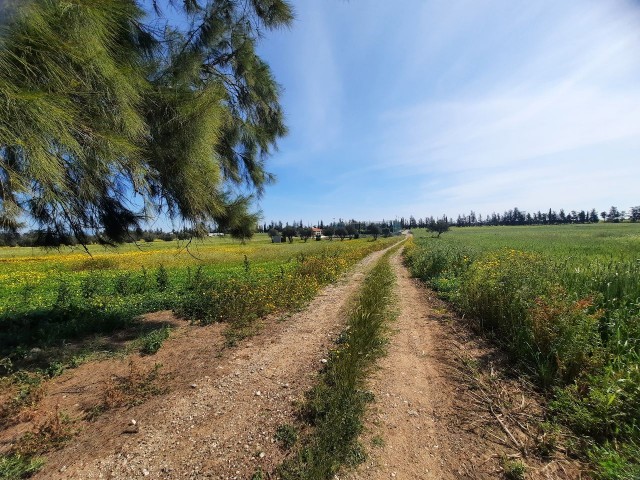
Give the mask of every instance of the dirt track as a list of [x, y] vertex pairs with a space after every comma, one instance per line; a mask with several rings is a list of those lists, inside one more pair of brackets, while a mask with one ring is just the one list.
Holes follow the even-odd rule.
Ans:
[[[485, 479], [504, 478], [504, 461], [522, 461], [527, 467], [527, 478], [580, 478], [580, 473], [570, 461], [553, 459], [544, 462], [532, 455], [522, 458], [533, 440], [522, 431], [502, 429], [498, 420], [487, 413], [488, 403], [478, 402], [478, 385], [472, 377], [492, 376], [492, 387], [501, 390], [501, 398], [523, 400], [517, 408], [530, 418], [541, 416], [541, 410], [536, 398], [516, 380], [504, 378], [493, 368], [504, 361], [496, 350], [473, 334], [463, 322], [452, 314], [448, 307], [410, 275], [401, 262], [399, 254], [391, 259], [397, 279], [396, 293], [400, 313], [393, 326], [387, 355], [379, 363], [379, 369], [369, 383], [376, 400], [369, 413], [363, 443], [369, 447], [370, 457], [357, 470], [346, 475], [349, 479]], [[513, 435], [523, 448], [517, 448], [507, 436], [507, 430]], [[467, 361], [479, 368], [473, 375], [465, 365]]]
[[[177, 389], [167, 395], [155, 397], [138, 407], [106, 413], [99, 423], [87, 425], [86, 431], [60, 452], [49, 455], [46, 467], [35, 477], [43, 479], [144, 478], [249, 478], [259, 467], [268, 472], [283, 459], [283, 454], [273, 440], [277, 425], [294, 422], [296, 404], [310, 387], [322, 365], [321, 361], [332, 340], [342, 330], [347, 302], [357, 290], [365, 274], [380, 256], [380, 251], [368, 257], [336, 284], [326, 287], [306, 309], [283, 321], [271, 320], [262, 332], [233, 349], [223, 349], [219, 325], [206, 331], [195, 330], [166, 342], [155, 360], [163, 364], [163, 370], [169, 370]], [[182, 361], [184, 357], [175, 358], [174, 353], [185, 354], [195, 336], [197, 340], [192, 349], [203, 349], [209, 356], [198, 355], [199, 362]], [[124, 434], [130, 419], [135, 419], [140, 432], [133, 434]], [[208, 337], [208, 345], [202, 341], [202, 336]], [[78, 370], [93, 368], [87, 365]], [[75, 376], [85, 373], [76, 371]]]
[[[277, 426], [296, 422], [296, 407], [313, 383], [332, 342], [344, 326], [346, 309], [364, 276], [383, 252], [376, 252], [365, 259], [339, 281], [323, 290], [308, 308], [285, 319], [266, 319], [260, 333], [232, 348], [224, 348], [223, 326], [195, 327], [182, 323], [156, 356], [135, 359], [140, 369], [161, 363], [168, 393], [153, 397], [138, 407], [110, 409], [93, 422], [78, 421], [83, 431], [61, 450], [47, 455], [46, 467], [34, 478], [45, 479], [79, 479], [182, 478], [249, 479], [258, 469], [269, 473], [286, 455], [273, 440]], [[527, 437], [516, 437], [523, 448], [517, 449], [481, 402], [474, 402], [477, 390], [464, 368], [463, 356], [494, 375], [494, 362], [500, 363], [494, 349], [478, 340], [429, 292], [412, 279], [396, 254], [391, 260], [397, 277], [398, 320], [392, 325], [387, 356], [381, 360], [370, 386], [376, 398], [365, 421], [365, 434], [362, 439], [370, 458], [355, 471], [339, 474], [339, 478], [366, 479], [415, 479], [502, 478], [504, 459], [526, 456]], [[74, 417], [98, 400], [110, 378], [127, 373], [129, 359], [88, 363], [51, 381], [39, 415], [58, 407]], [[579, 478], [579, 473], [568, 461], [543, 462], [529, 455], [527, 478]], [[538, 415], [541, 409], [529, 392], [522, 393], [518, 383], [507, 379], [494, 384], [522, 399], [521, 409], [529, 418]], [[150, 315], [150, 321], [176, 321], [168, 311]], [[137, 420], [132, 434], [130, 420]]]

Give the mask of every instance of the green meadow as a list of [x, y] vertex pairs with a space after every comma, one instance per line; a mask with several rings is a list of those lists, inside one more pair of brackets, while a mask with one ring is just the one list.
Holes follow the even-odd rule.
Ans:
[[211, 238], [190, 243], [173, 241], [128, 244], [115, 248], [89, 246], [89, 254], [80, 248], [47, 251], [36, 248], [7, 247], [0, 249], [0, 356], [9, 371], [29, 362], [31, 349], [55, 352], [50, 355], [37, 355], [49, 362], [68, 364], [71, 348], [62, 348], [70, 343], [87, 343], [100, 336], [137, 325], [140, 314], [170, 308], [184, 317], [202, 323], [218, 322], [248, 322], [270, 313], [300, 308], [324, 285], [369, 253], [388, 245], [397, 239], [329, 240], [272, 244], [268, 235], [257, 235], [246, 243], [224, 238]]

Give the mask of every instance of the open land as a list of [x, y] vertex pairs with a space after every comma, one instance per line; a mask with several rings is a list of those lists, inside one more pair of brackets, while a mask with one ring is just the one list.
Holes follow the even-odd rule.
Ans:
[[[640, 227], [624, 225], [459, 228], [436, 239], [421, 231], [394, 250], [396, 238], [314, 242], [273, 245], [264, 237], [244, 245], [220, 238], [195, 246], [159, 243], [93, 253], [3, 249], [0, 255], [2, 281], [2, 418], [0, 478], [286, 478], [592, 478], [634, 478], [636, 464], [637, 350], [638, 267]], [[355, 412], [329, 399], [331, 390], [342, 391], [343, 373], [354, 367], [350, 404], [364, 405]], [[334, 438], [323, 440], [323, 419], [331, 418]], [[347, 440], [348, 452], [331, 451], [338, 438]], [[359, 331], [366, 323], [380, 324], [377, 332]], [[328, 468], [318, 469], [313, 457], [321, 455]], [[366, 334], [369, 341], [353, 347]], [[614, 415], [616, 429], [605, 415]]]

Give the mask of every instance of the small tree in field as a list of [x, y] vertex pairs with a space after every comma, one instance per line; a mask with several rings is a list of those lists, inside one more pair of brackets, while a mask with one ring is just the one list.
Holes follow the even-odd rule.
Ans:
[[337, 227], [335, 230], [335, 235], [339, 237], [341, 241], [345, 239], [348, 235], [348, 232], [346, 228], [344, 227]]
[[449, 222], [443, 219], [438, 220], [430, 222], [426, 227], [428, 231], [433, 233], [437, 233], [437, 238], [439, 238], [442, 233], [449, 231], [450, 227]]
[[371, 223], [367, 228], [367, 232], [371, 235], [372, 235], [374, 240], [378, 240], [377, 239], [381, 232], [380, 228], [378, 225]]
[[293, 243], [293, 239], [297, 234], [297, 230], [292, 226], [286, 226], [283, 230], [282, 234], [286, 237], [289, 242], [289, 243]]
[[335, 228], [330, 226], [328, 226], [322, 229], [322, 234], [325, 236], [329, 237], [330, 240], [332, 240], [334, 235], [335, 235]]
[[391, 235], [391, 231], [388, 227], [384, 227], [381, 231], [383, 237], [387, 238]]
[[301, 228], [299, 231], [299, 235], [302, 240], [306, 243], [313, 235], [313, 231], [311, 228], [307, 227], [305, 228]]
[[356, 227], [352, 224], [350, 224], [346, 226], [347, 233], [350, 239], [355, 238], [357, 238], [357, 232], [358, 234]]

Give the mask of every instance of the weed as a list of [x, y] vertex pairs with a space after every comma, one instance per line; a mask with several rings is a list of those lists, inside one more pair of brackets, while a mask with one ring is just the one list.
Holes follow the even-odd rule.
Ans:
[[104, 287], [102, 279], [95, 272], [91, 272], [82, 279], [80, 286], [81, 292], [81, 296], [86, 299], [92, 298], [99, 294], [99, 293]]
[[550, 458], [557, 448], [560, 435], [560, 430], [558, 426], [552, 423], [544, 422], [539, 425], [539, 432], [535, 439], [536, 452], [543, 458]]
[[104, 392], [104, 400], [103, 404], [105, 408], [112, 408], [124, 406], [134, 406], [139, 405], [149, 398], [166, 392], [166, 388], [163, 384], [163, 379], [159, 371], [163, 365], [155, 363], [154, 367], [147, 371], [140, 370], [132, 359], [129, 364], [129, 373], [127, 376], [114, 378], [106, 386]]
[[114, 284], [114, 290], [116, 294], [124, 296], [129, 295], [133, 293], [131, 272], [124, 272], [119, 274], [115, 277]]
[[0, 406], [0, 422], [15, 417], [17, 413], [26, 408], [34, 407], [40, 401], [44, 394], [44, 382], [45, 378], [41, 372], [30, 373], [23, 370], [19, 370], [11, 375], [7, 380], [15, 392], [14, 396], [7, 402]]
[[224, 330], [223, 334], [225, 338], [225, 346], [229, 348], [235, 347], [241, 341], [246, 338], [248, 338], [258, 333], [262, 327], [262, 324], [250, 318], [242, 321], [235, 321], [229, 324], [229, 326]]
[[166, 291], [169, 286], [169, 278], [168, 273], [166, 269], [163, 265], [160, 265], [156, 272], [156, 283], [158, 291]]
[[60, 362], [53, 362], [51, 363], [50, 363], [45, 372], [48, 377], [52, 378], [56, 377], [60, 375], [64, 372], [65, 368], [64, 364]]
[[0, 480], [15, 480], [29, 477], [41, 469], [44, 464], [44, 460], [36, 457], [25, 456], [15, 453], [0, 455]]
[[505, 478], [508, 480], [524, 480], [526, 472], [526, 466], [521, 460], [517, 459], [510, 459], [504, 456], [501, 461], [502, 466], [504, 473]]
[[92, 407], [85, 411], [85, 420], [91, 422], [95, 420], [108, 410], [107, 406], [104, 404], [100, 404]]
[[385, 441], [381, 436], [377, 435], [378, 436], [374, 436], [371, 440], [371, 445], [378, 448], [381, 448], [385, 446]]
[[251, 480], [263, 480], [265, 477], [262, 469], [260, 468], [258, 468], [253, 474], [251, 477]]
[[73, 427], [69, 417], [57, 411], [51, 415], [33, 431], [27, 433], [20, 438], [14, 448], [14, 452], [24, 457], [30, 457], [43, 454], [60, 448], [70, 440], [75, 434]]
[[290, 450], [295, 444], [298, 438], [298, 434], [295, 427], [292, 425], [286, 424], [282, 424], [277, 427], [274, 437], [280, 446], [285, 450]]
[[67, 309], [71, 305], [73, 300], [73, 296], [72, 291], [68, 283], [63, 279], [61, 279], [58, 286], [56, 299], [55, 302], [55, 307], [62, 309]]
[[140, 352], [144, 355], [152, 355], [156, 353], [161, 347], [163, 343], [169, 337], [171, 328], [168, 326], [163, 326], [162, 328], [154, 330], [139, 339], [138, 340], [140, 347]]

